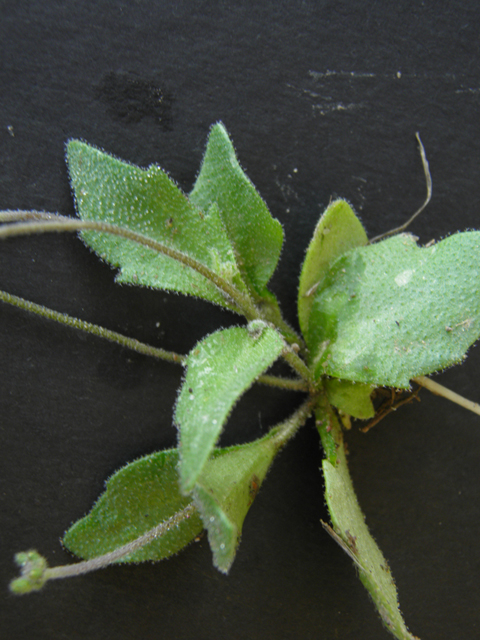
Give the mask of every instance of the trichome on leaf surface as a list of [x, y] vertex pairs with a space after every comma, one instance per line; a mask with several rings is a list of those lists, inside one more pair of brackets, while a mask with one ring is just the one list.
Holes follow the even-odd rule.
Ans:
[[[318, 222], [300, 273], [297, 309], [301, 336], [283, 320], [276, 297], [267, 287], [280, 256], [284, 233], [239, 165], [226, 130], [220, 122], [212, 127], [201, 169], [191, 193], [187, 197], [158, 165], [140, 169], [75, 139], [67, 144], [67, 159], [78, 219], [34, 211], [1, 211], [0, 237], [64, 231], [80, 232], [82, 240], [117, 271], [117, 282], [179, 292], [207, 300], [240, 314], [247, 322], [206, 336], [185, 356], [149, 346], [95, 325], [59, 313], [2, 291], [2, 301], [119, 343], [128, 348], [184, 366], [185, 374], [174, 412], [179, 447], [147, 455], [127, 465], [111, 477], [93, 509], [64, 534], [63, 545], [84, 561], [75, 564], [50, 568], [36, 550], [17, 554], [21, 575], [10, 584], [11, 592], [22, 594], [41, 589], [48, 580], [77, 575], [114, 563], [165, 559], [183, 548], [206, 528], [216, 568], [227, 573], [236, 553], [246, 515], [275, 457], [313, 413], [324, 451], [325, 496], [332, 522], [324, 527], [351, 557], [388, 630], [399, 639], [415, 638], [407, 629], [399, 609], [395, 584], [383, 555], [369, 533], [355, 495], [347, 465], [342, 429], [350, 424], [350, 419], [377, 420], [373, 398], [391, 388], [390, 408], [398, 391], [408, 394], [412, 381], [448, 396], [455, 396], [425, 376], [461, 361], [480, 334], [480, 295], [472, 284], [480, 276], [480, 232], [457, 233], [431, 246], [419, 247], [414, 237], [400, 229], [391, 237], [369, 241], [360, 222], [346, 200], [332, 201]], [[306, 399], [291, 416], [254, 442], [225, 448], [216, 445], [234, 404], [254, 382], [302, 392]], [[292, 368], [292, 377], [278, 377], [266, 372], [281, 357]], [[430, 194], [430, 176], [424, 152], [419, 140], [427, 183], [427, 202]]]

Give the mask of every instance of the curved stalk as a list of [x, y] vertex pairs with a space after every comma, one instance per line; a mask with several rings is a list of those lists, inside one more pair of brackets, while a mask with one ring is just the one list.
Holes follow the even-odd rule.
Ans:
[[67, 565], [61, 565], [54, 567], [48, 567], [44, 558], [34, 551], [17, 554], [16, 561], [21, 567], [21, 576], [10, 583], [10, 590], [17, 594], [24, 594], [41, 588], [49, 580], [60, 579], [82, 575], [105, 567], [136, 551], [176, 527], [183, 521], [191, 517], [197, 510], [193, 502], [180, 511], [134, 540], [108, 553], [89, 560]]
[[[142, 354], [176, 364], [184, 365], [187, 356], [152, 346], [103, 327], [68, 315], [54, 310], [0, 290], [0, 300], [13, 306], [67, 326], [91, 334]], [[308, 391], [308, 387], [303, 379], [292, 379], [265, 374], [256, 379], [258, 383], [287, 390], [298, 391]]]
[[416, 136], [418, 143], [425, 177], [427, 194], [424, 202], [420, 208], [403, 224], [389, 231], [379, 235], [369, 240], [369, 244], [372, 244], [384, 238], [404, 231], [425, 208], [430, 202], [432, 195], [432, 181], [429, 166], [424, 147], [418, 132], [417, 131]]
[[300, 350], [305, 351], [306, 347], [304, 340], [297, 334], [283, 318], [281, 315], [277, 318], [276, 318], [274, 323], [281, 332], [285, 339], [292, 347], [296, 344]]
[[[157, 241], [130, 230], [107, 223], [92, 221], [86, 221], [70, 218], [56, 214], [36, 211], [1, 211], [0, 216], [0, 222], [6, 222], [14, 224], [4, 224], [0, 229], [0, 239], [18, 236], [54, 232], [71, 232], [89, 230], [108, 233], [136, 242], [174, 259], [195, 270], [208, 279], [221, 291], [233, 301], [247, 320], [261, 319], [261, 315], [249, 297], [244, 295], [233, 286], [204, 265], [190, 257]], [[307, 384], [312, 391], [316, 388], [311, 372], [305, 363], [292, 348], [286, 348], [282, 354], [285, 359]], [[175, 361], [175, 357], [159, 355], [161, 358]], [[91, 332], [99, 334], [101, 327]], [[18, 220], [30, 220], [30, 222], [15, 222]]]
[[46, 569], [45, 576], [47, 580], [64, 578], [80, 575], [94, 571], [109, 565], [147, 545], [154, 540], [176, 527], [183, 521], [193, 515], [197, 510], [193, 502], [175, 515], [151, 529], [131, 542], [118, 548], [111, 552], [87, 561], [83, 561], [79, 563], [54, 567]]
[[170, 362], [181, 364], [185, 361], [186, 357], [177, 353], [154, 347], [119, 333], [51, 309], [0, 290], [0, 300], [6, 303], [48, 319], [102, 338], [120, 345], [142, 354], [150, 356]]
[[5, 225], [0, 228], [0, 239], [24, 235], [55, 232], [70, 232], [90, 230], [107, 233], [130, 240], [147, 247], [178, 261], [196, 271], [209, 280], [224, 294], [235, 303], [239, 310], [248, 320], [257, 319], [260, 315], [250, 298], [242, 294], [239, 290], [203, 264], [192, 258], [153, 239], [136, 232], [104, 222], [85, 221], [58, 215], [39, 212], [14, 212], [6, 211], [1, 213], [0, 221], [9, 222], [20, 219], [24, 220], [29, 218], [32, 222], [16, 222], [12, 224]]
[[[20, 595], [41, 589], [47, 581], [79, 576], [108, 566], [133, 553], [174, 528], [197, 512], [197, 508], [192, 501], [185, 508], [132, 541], [105, 554], [91, 559], [72, 564], [48, 567], [46, 560], [34, 550], [16, 554], [16, 562], [21, 568], [21, 576], [13, 580], [10, 585], [10, 591]], [[277, 448], [281, 449], [295, 434], [306, 421], [312, 412], [317, 398], [311, 396], [288, 419], [271, 430], [274, 442]]]

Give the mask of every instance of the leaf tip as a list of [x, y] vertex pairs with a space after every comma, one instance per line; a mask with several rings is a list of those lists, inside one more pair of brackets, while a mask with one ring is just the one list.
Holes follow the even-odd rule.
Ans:
[[68, 139], [65, 145], [65, 151], [66, 157], [68, 162], [70, 156], [74, 153], [78, 151], [82, 146], [86, 146], [85, 143], [78, 139], [73, 138], [69, 138], [71, 139]]

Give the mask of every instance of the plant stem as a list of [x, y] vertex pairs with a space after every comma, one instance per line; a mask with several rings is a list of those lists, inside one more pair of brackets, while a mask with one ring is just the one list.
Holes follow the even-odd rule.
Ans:
[[[79, 576], [108, 566], [137, 551], [174, 528], [198, 511], [196, 505], [192, 502], [169, 518], [132, 541], [105, 554], [91, 559], [72, 564], [43, 568], [41, 576], [36, 575], [38, 561], [32, 565], [30, 561], [21, 562], [22, 568], [21, 578], [14, 580], [11, 584], [11, 588], [14, 593], [26, 593], [34, 589], [41, 588], [46, 581]], [[271, 434], [277, 448], [281, 450], [297, 431], [305, 422], [311, 413], [317, 398], [312, 394], [290, 418], [272, 429]], [[44, 559], [34, 552], [37, 557], [41, 562], [45, 563]], [[25, 583], [31, 583], [29, 587], [25, 588]], [[20, 589], [15, 583], [22, 583]], [[27, 551], [28, 556], [32, 553]]]
[[308, 384], [303, 378], [297, 379], [293, 379], [265, 374], [258, 377], [256, 381], [258, 383], [287, 390], [309, 392]]
[[281, 315], [276, 319], [275, 324], [282, 333], [285, 339], [288, 343], [292, 345], [297, 344], [301, 350], [305, 350], [306, 346], [303, 340], [290, 326], [283, 318]]
[[193, 502], [179, 512], [134, 540], [104, 555], [74, 564], [66, 565], [62, 565], [46, 569], [44, 575], [46, 580], [58, 579], [77, 576], [91, 572], [107, 566], [145, 546], [157, 538], [163, 535], [180, 524], [184, 520], [192, 516], [197, 510]]
[[308, 385], [310, 392], [315, 393], [315, 382], [311, 371], [301, 357], [291, 348], [288, 347], [282, 351], [282, 356], [290, 365], [301, 377]]
[[15, 222], [29, 220], [53, 220], [57, 219], [66, 220], [71, 220], [71, 218], [59, 214], [33, 210], [5, 210], [0, 212], [0, 222], [2, 223]]
[[[13, 306], [49, 319], [107, 340], [142, 354], [176, 364], [184, 365], [187, 356], [152, 346], [119, 333], [54, 310], [0, 290], [0, 300]], [[300, 391], [308, 391], [308, 387], [303, 379], [292, 379], [270, 375], [263, 375], [256, 379], [258, 383], [287, 390]]]
[[87, 322], [34, 303], [0, 290], [0, 300], [14, 306], [68, 326], [97, 336], [143, 354], [174, 363], [183, 364], [186, 358], [182, 355], [146, 344], [134, 339], [92, 323]]
[[58, 215], [39, 212], [14, 212], [6, 211], [0, 213], [0, 221], [9, 222], [16, 220], [32, 219], [32, 222], [17, 222], [13, 224], [5, 225], [0, 228], [0, 239], [17, 236], [53, 232], [70, 232], [90, 230], [116, 235], [147, 247], [165, 255], [193, 269], [209, 280], [236, 305], [243, 315], [249, 320], [258, 319], [260, 315], [250, 298], [241, 293], [238, 289], [207, 267], [193, 258], [181, 252], [171, 248], [153, 239], [131, 230], [107, 223], [94, 221], [85, 221]]
[[300, 427], [304, 425], [306, 421], [313, 411], [316, 401], [316, 394], [312, 394], [289, 418], [282, 423], [272, 429], [270, 433], [272, 433], [275, 441], [279, 449], [284, 447], [289, 440], [294, 436]]
[[418, 376], [420, 377], [413, 378], [412, 381], [427, 389], [432, 393], [436, 395], [441, 396], [449, 400], [478, 415], [480, 415], [480, 406], [479, 404], [469, 400], [427, 377], [423, 376]]
[[[14, 222], [0, 227], [0, 239], [36, 233], [59, 232], [69, 232], [90, 230], [117, 235], [145, 246], [174, 259], [192, 268], [208, 279], [232, 300], [248, 320], [259, 319], [261, 315], [249, 297], [242, 294], [239, 290], [202, 264], [190, 257], [157, 241], [130, 230], [106, 223], [93, 221], [84, 221], [54, 214], [36, 211], [2, 211], [0, 215], [0, 222]], [[153, 348], [116, 333], [77, 319], [71, 319], [65, 315], [18, 298], [15, 302], [4, 297], [4, 301], [21, 306], [26, 309], [66, 324], [106, 338], [133, 349], [166, 360], [178, 363], [183, 357], [160, 349], [155, 354]], [[282, 354], [292, 367], [308, 384], [310, 389], [314, 390], [314, 382], [310, 370], [296, 352], [289, 348]], [[274, 384], [287, 389], [282, 382]], [[32, 220], [29, 222], [16, 222], [18, 220]]]
[[259, 310], [264, 320], [273, 324], [282, 334], [286, 342], [291, 345], [297, 344], [300, 350], [305, 350], [306, 346], [302, 338], [284, 319], [278, 305], [257, 295], [254, 298], [254, 302]]
[[[68, 223], [72, 222], [72, 218], [58, 214], [37, 211], [19, 210], [15, 211], [8, 210], [4, 211], [0, 211], [0, 223], [14, 222], [30, 220], [31, 221], [44, 221], [48, 222], [57, 221], [61, 221], [64, 223]], [[279, 310], [275, 308], [274, 313], [274, 317], [271, 318], [276, 326], [283, 334], [288, 344], [297, 343], [301, 349], [305, 348], [304, 342], [300, 335], [296, 333], [289, 324], [285, 322]], [[259, 314], [257, 309], [253, 306], [255, 310], [255, 318], [259, 318], [261, 314]], [[263, 301], [260, 297], [258, 301], [260, 305]], [[0, 231], [0, 239], [2, 236], [1, 229]], [[34, 231], [39, 234], [42, 231]], [[206, 274], [202, 273], [206, 277], [210, 277]], [[213, 283], [218, 286], [217, 282]], [[247, 317], [247, 319], [255, 319]], [[231, 297], [231, 294], [227, 294]]]

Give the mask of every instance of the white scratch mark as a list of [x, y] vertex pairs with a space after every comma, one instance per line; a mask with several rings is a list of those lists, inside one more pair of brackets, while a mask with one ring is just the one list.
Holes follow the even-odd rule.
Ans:
[[316, 104], [312, 106], [314, 113], [318, 113], [321, 115], [326, 115], [332, 112], [341, 111], [349, 111], [355, 109], [364, 108], [364, 105], [361, 103], [357, 104], [353, 103], [346, 104], [341, 102], [334, 104], [328, 105]]
[[376, 74], [372, 72], [341, 71], [330, 70], [326, 70], [325, 72], [320, 72], [312, 70], [309, 70], [309, 74], [312, 78], [317, 79], [328, 77], [337, 76], [343, 77], [362, 78], [371, 78], [376, 77]]

